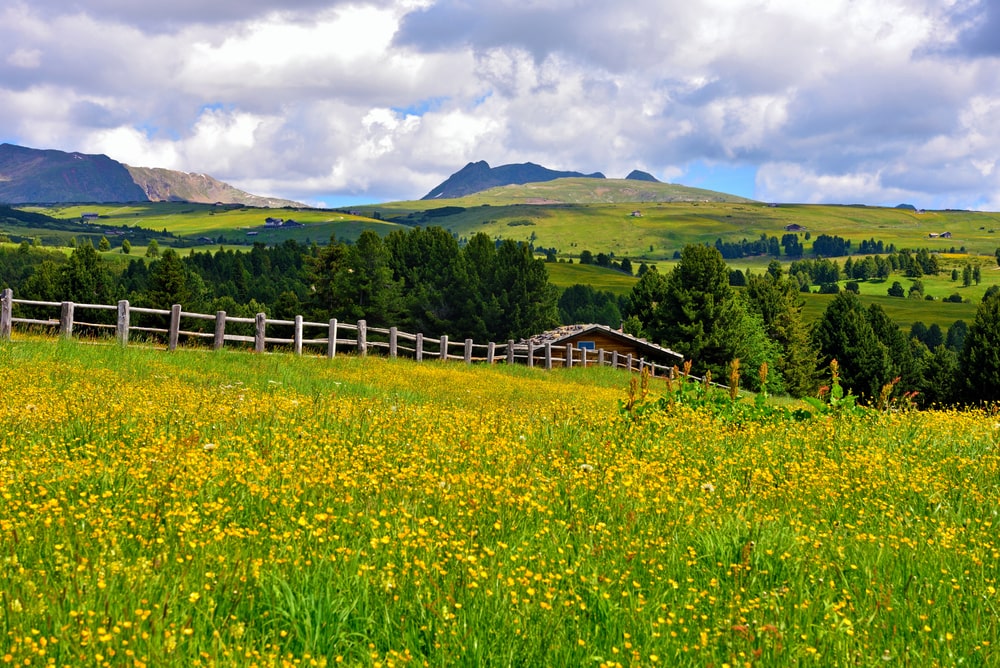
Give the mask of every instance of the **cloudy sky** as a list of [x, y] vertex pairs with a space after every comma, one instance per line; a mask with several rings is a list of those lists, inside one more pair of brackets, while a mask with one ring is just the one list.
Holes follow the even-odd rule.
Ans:
[[766, 201], [855, 203], [1000, 211], [1000, 0], [466, 0], [30, 0], [6, 0], [0, 7], [0, 142], [108, 155], [127, 164], [207, 173], [251, 192], [327, 206], [418, 198], [469, 161], [485, 160], [492, 165], [531, 161], [553, 168], [623, 177], [633, 169], [646, 170], [662, 180], [730, 192]]

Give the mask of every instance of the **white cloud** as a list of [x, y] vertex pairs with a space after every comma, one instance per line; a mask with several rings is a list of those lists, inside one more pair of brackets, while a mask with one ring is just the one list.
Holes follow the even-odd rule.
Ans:
[[229, 0], [146, 4], [115, 0], [13, 2], [0, 10], [0, 126], [4, 140], [37, 147], [104, 152], [124, 162], [210, 173], [247, 190], [308, 200], [370, 195], [373, 200], [418, 197], [469, 161], [484, 159], [495, 165], [530, 160], [550, 167], [622, 175], [638, 167], [670, 181], [695, 163], [743, 168], [758, 165], [757, 198], [882, 203], [913, 200], [921, 206], [987, 206], [997, 201], [1000, 112], [1000, 48], [990, 30], [1000, 19], [989, 2], [940, 3], [935, 0], [713, 0], [582, 3], [571, 0], [497, 0], [486, 4], [457, 0]]

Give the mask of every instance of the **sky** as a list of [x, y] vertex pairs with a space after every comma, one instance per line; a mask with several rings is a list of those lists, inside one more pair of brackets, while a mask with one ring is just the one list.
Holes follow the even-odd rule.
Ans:
[[105, 154], [126, 164], [206, 173], [249, 192], [331, 207], [419, 198], [469, 162], [484, 160], [493, 166], [523, 162], [620, 178], [639, 168], [664, 181], [726, 192], [769, 202], [836, 203], [1000, 211], [1000, 0], [431, 0], [173, 0], [166, 2], [114, 0], [6, 0], [0, 7], [0, 141], [31, 147]]

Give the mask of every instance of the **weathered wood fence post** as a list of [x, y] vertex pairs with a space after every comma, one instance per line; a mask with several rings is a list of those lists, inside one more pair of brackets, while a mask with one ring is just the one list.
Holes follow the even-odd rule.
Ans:
[[73, 302], [65, 301], [61, 303], [60, 326], [60, 333], [63, 338], [68, 339], [72, 338], [75, 306]]
[[396, 358], [398, 351], [398, 331], [397, 327], [390, 327], [389, 334], [389, 354], [390, 358]]
[[514, 340], [508, 340], [507, 345], [507, 353], [506, 360], [508, 364], [513, 364], [515, 361]]
[[13, 294], [13, 290], [9, 288], [3, 290], [0, 296], [0, 340], [7, 341], [11, 340], [12, 320]]
[[627, 369], [630, 373], [631, 372], [633, 371], [633, 357], [632, 353], [629, 353], [626, 358]]
[[598, 352], [598, 360], [597, 364], [600, 366], [604, 366], [606, 362], [605, 357], [605, 351], [602, 347]]
[[552, 346], [551, 342], [546, 342], [544, 347], [545, 365], [545, 370], [552, 370]]
[[581, 365], [586, 369], [588, 362], [587, 358], [588, 354], [588, 348], [580, 348], [581, 358]]
[[487, 350], [487, 363], [492, 366], [494, 363], [496, 344], [492, 341], [488, 343]]
[[415, 357], [416, 361], [423, 361], [423, 352], [424, 337], [422, 333], [417, 333], [415, 339]]
[[359, 320], [357, 324], [357, 351], [360, 356], [365, 357], [367, 354], [367, 325], [366, 320]]
[[213, 350], [217, 351], [223, 349], [225, 340], [226, 317], [227, 317], [226, 311], [221, 310], [216, 312], [215, 321], [215, 325], [213, 341]]
[[572, 343], [567, 343], [565, 350], [565, 360], [564, 364], [565, 368], [572, 368], [574, 360], [573, 361], [574, 349]]
[[612, 353], [612, 368], [617, 370], [619, 367], [619, 352], [615, 349]]
[[466, 364], [472, 364], [472, 355], [473, 339], [466, 339], [464, 347], [464, 360]]
[[338, 322], [336, 318], [334, 318], [329, 320], [328, 342], [327, 353], [328, 358], [333, 359], [336, 354]]
[[175, 303], [171, 308], [170, 320], [168, 334], [168, 349], [172, 351], [176, 350], [179, 341], [180, 323], [181, 305]]
[[448, 351], [448, 335], [442, 335], [440, 339], [440, 348], [439, 359], [442, 361], [447, 361]]
[[535, 347], [533, 342], [529, 340], [527, 348], [527, 365], [530, 369], [534, 366]]
[[255, 317], [255, 334], [254, 338], [255, 352], [258, 353], [262, 353], [265, 351], [266, 341], [266, 313], [257, 313]]
[[118, 344], [123, 347], [127, 346], [129, 339], [130, 331], [130, 305], [128, 300], [120, 300], [118, 303], [117, 315], [116, 336]]
[[303, 347], [303, 315], [296, 315], [294, 319], [294, 327], [293, 344], [294, 354], [301, 356]]

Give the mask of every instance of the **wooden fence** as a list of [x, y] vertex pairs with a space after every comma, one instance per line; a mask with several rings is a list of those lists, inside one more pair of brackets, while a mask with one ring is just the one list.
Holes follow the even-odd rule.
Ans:
[[[212, 350], [222, 350], [227, 343], [243, 344], [262, 354], [270, 347], [285, 347], [300, 356], [307, 348], [332, 358], [344, 350], [363, 356], [372, 353], [423, 360], [458, 360], [467, 363], [514, 363], [545, 368], [602, 365], [634, 371], [646, 369], [653, 375], [674, 375], [674, 368], [656, 364], [629, 354], [563, 346], [515, 342], [476, 344], [471, 339], [452, 341], [446, 336], [436, 338], [402, 332], [395, 328], [369, 328], [363, 319], [353, 324], [332, 319], [324, 323], [305, 321], [301, 315], [291, 320], [270, 319], [260, 312], [253, 318], [232, 317], [222, 310], [210, 315], [184, 311], [181, 305], [174, 305], [170, 310], [154, 309], [133, 306], [126, 300], [110, 305], [14, 299], [13, 290], [7, 289], [0, 294], [0, 341], [10, 341], [14, 326], [43, 328], [68, 339], [82, 329], [113, 334], [119, 345], [126, 346], [134, 335], [139, 334], [151, 339], [165, 341], [169, 350], [175, 350], [180, 342], [211, 341]], [[53, 317], [14, 317], [17, 306], [52, 312]], [[158, 318], [165, 325], [137, 324], [132, 320]], [[254, 331], [252, 335], [235, 333], [227, 330], [231, 325]], [[79, 319], [82, 311], [90, 314], [90, 322]], [[269, 335], [269, 327], [272, 335], [277, 328], [284, 336]], [[192, 323], [201, 323], [200, 330]]]

